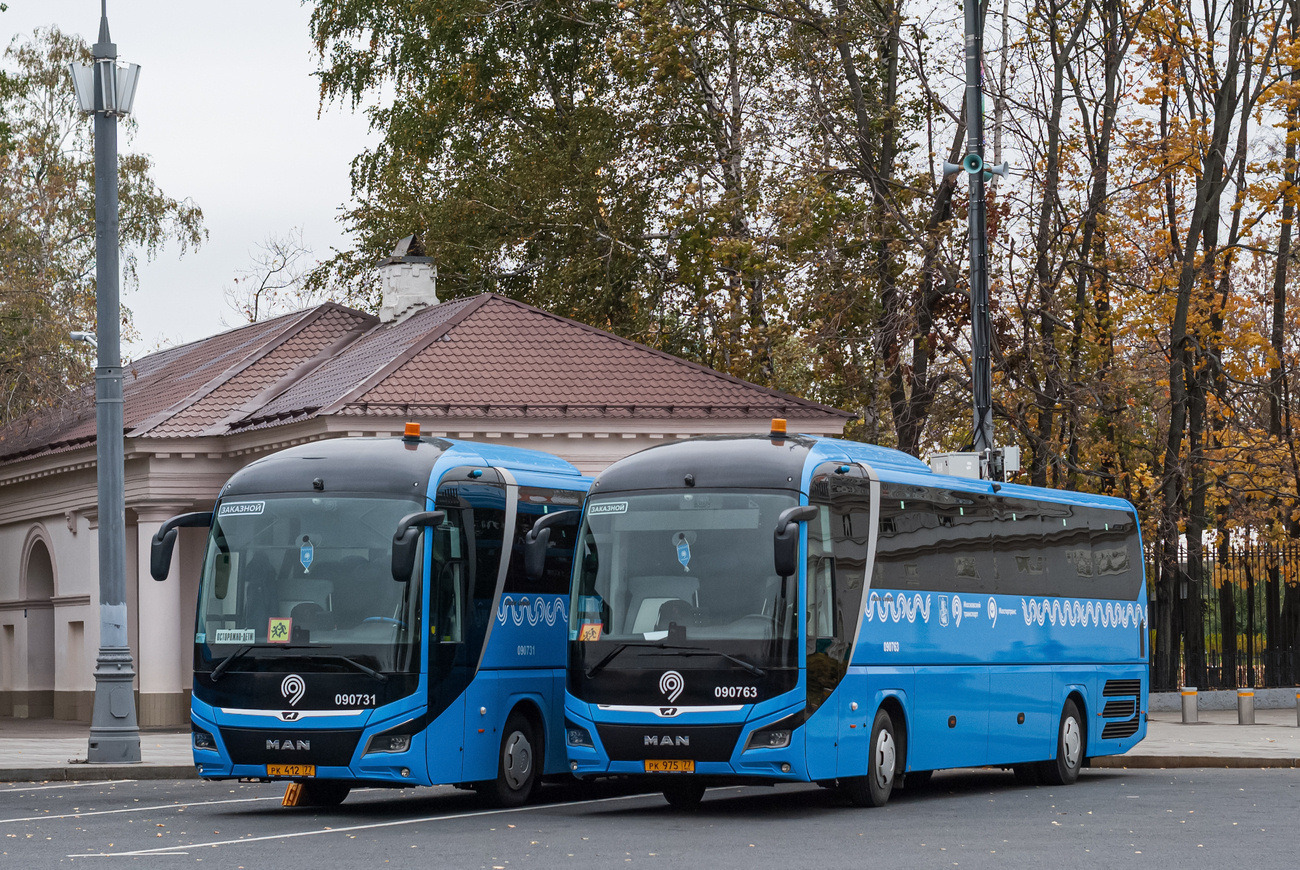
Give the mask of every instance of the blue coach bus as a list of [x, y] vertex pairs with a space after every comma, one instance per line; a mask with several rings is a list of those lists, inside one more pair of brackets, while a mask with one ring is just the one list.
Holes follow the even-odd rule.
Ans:
[[[419, 436], [419, 426], [409, 423], [404, 438], [339, 438], [291, 448], [251, 463], [226, 482], [212, 512], [173, 517], [155, 535], [152, 568], [154, 579], [165, 579], [179, 526], [209, 528], [198, 601], [191, 714], [195, 765], [201, 779], [287, 780], [286, 804], [325, 805], [340, 803], [352, 787], [454, 784], [475, 788], [497, 804], [514, 805], [527, 801], [542, 775], [565, 773], [562, 712], [570, 569], [580, 506], [590, 482], [570, 464], [547, 453]], [[544, 541], [526, 565], [524, 536], [536, 527]]]
[[1072, 783], [1091, 757], [1124, 753], [1144, 737], [1147, 688], [1147, 608], [1138, 521], [1133, 506], [1120, 499], [940, 475], [910, 456], [886, 448], [832, 439], [784, 435], [784, 421], [775, 421], [771, 436], [697, 438], [647, 449], [610, 465], [592, 484], [579, 533], [570, 603], [566, 738], [571, 770], [580, 778], [620, 775], [652, 777], [672, 805], [698, 803], [708, 785], [792, 781], [838, 787], [853, 804], [880, 806], [895, 787], [923, 782], [935, 768], [1008, 766], [1022, 779]]

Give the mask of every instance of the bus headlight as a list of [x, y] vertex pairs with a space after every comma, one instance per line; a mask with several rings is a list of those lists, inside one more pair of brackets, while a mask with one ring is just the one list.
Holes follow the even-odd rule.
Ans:
[[192, 725], [192, 734], [193, 748], [203, 750], [216, 751], [217, 747], [212, 733]]
[[411, 747], [412, 731], [416, 726], [418, 720], [411, 720], [379, 734], [372, 736], [367, 743], [364, 755], [384, 753], [400, 753], [408, 751]]
[[566, 721], [566, 741], [569, 746], [576, 746], [581, 747], [594, 748], [594, 744], [590, 732], [585, 728]]
[[399, 753], [409, 750], [411, 741], [411, 735], [395, 734], [380, 734], [372, 737], [369, 741], [364, 754], [387, 753]]
[[790, 745], [794, 729], [801, 725], [803, 720], [803, 714], [797, 714], [760, 728], [753, 732], [746, 743], [744, 752], [753, 749], [779, 749], [786, 748]]

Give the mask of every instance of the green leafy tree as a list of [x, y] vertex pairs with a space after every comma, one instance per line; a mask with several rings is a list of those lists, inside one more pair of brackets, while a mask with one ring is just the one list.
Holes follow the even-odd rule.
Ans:
[[[94, 364], [89, 350], [71, 345], [69, 333], [95, 327], [95, 240], [93, 130], [91, 122], [79, 112], [67, 70], [68, 62], [89, 60], [89, 50], [81, 39], [52, 28], [36, 31], [30, 38], [16, 39], [4, 54], [7, 70], [0, 82], [0, 116], [8, 130], [0, 154], [0, 389], [0, 424], [57, 401], [88, 381]], [[125, 286], [134, 284], [139, 255], [152, 256], [168, 241], [178, 243], [182, 253], [206, 239], [201, 210], [194, 203], [164, 196], [151, 177], [151, 160], [145, 155], [125, 153], [119, 157], [120, 235]], [[129, 329], [131, 313], [123, 308], [124, 326]]]

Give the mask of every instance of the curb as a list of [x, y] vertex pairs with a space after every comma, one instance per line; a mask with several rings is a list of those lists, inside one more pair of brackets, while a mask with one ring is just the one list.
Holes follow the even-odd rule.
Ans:
[[136, 780], [198, 779], [194, 765], [126, 764], [93, 765], [83, 763], [64, 766], [0, 769], [0, 782], [14, 782]]
[[1093, 769], [1170, 769], [1203, 768], [1258, 769], [1265, 768], [1292, 769], [1300, 767], [1300, 759], [1279, 757], [1194, 756], [1125, 755], [1091, 758], [1088, 765]]

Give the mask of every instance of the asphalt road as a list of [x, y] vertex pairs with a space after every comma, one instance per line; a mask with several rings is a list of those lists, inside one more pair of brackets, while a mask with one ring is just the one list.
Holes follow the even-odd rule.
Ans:
[[313, 868], [407, 867], [508, 869], [636, 867], [773, 868], [1147, 866], [1171, 868], [1295, 868], [1300, 841], [1295, 828], [1300, 798], [1300, 770], [1206, 770], [1086, 770], [1078, 784], [1066, 788], [1017, 786], [1008, 772], [967, 770], [938, 773], [926, 788], [897, 793], [883, 809], [851, 809], [829, 791], [810, 786], [711, 790], [697, 811], [674, 811], [656, 794], [638, 794], [621, 785], [546, 786], [540, 804], [514, 810], [487, 809], [473, 794], [442, 788], [397, 792], [378, 790], [355, 791], [342, 806], [328, 810], [280, 807], [283, 785], [177, 781], [0, 785], [0, 866], [30, 868], [64, 865], [123, 867]]

